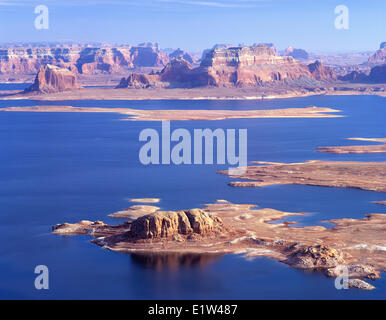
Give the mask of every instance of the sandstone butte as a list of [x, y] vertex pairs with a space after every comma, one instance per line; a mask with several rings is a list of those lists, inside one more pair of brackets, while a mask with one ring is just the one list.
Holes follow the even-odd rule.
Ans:
[[282, 83], [287, 82], [296, 84], [300, 86], [305, 86], [318, 81], [327, 81], [336, 80], [336, 77], [331, 68], [324, 66], [318, 61], [308, 65], [304, 65], [290, 56], [280, 56], [272, 46], [264, 44], [258, 44], [253, 46], [216, 48], [207, 52], [199, 67], [193, 68], [185, 59], [173, 59], [162, 71], [149, 74], [132, 74], [127, 79], [123, 78], [117, 88], [124, 88], [128, 87], [137, 88], [160, 87], [183, 87], [187, 88], [211, 86], [216, 87], [252, 87], [261, 86], [267, 83]]
[[352, 153], [385, 153], [386, 151], [386, 138], [349, 138], [349, 140], [369, 141], [382, 143], [383, 144], [375, 145], [356, 145], [344, 146], [324, 147], [318, 147], [318, 152], [333, 153], [343, 154]]
[[[257, 161], [253, 162], [258, 165], [248, 166], [244, 174], [230, 177], [238, 179], [242, 179], [244, 181], [235, 181], [229, 183], [230, 186], [239, 187], [261, 187], [270, 185], [293, 184], [334, 187], [355, 188], [379, 192], [386, 192], [386, 162], [325, 161], [315, 160], [311, 160], [303, 163], [281, 163]], [[219, 173], [228, 174], [228, 170]]]
[[[343, 219], [328, 221], [334, 225], [330, 230], [322, 226], [292, 227], [292, 222], [279, 222], [286, 217], [305, 214], [285, 212], [267, 208], [255, 209], [256, 205], [242, 204], [233, 204], [225, 200], [219, 200], [213, 204], [206, 204], [203, 209], [196, 209], [173, 211], [155, 211], [149, 215], [140, 208], [136, 217], [119, 225], [108, 225], [100, 221], [82, 221], [74, 224], [66, 223], [56, 225], [52, 229], [53, 233], [61, 235], [77, 235], [86, 234], [95, 238], [92, 242], [105, 249], [125, 253], [140, 255], [139, 259], [157, 260], [156, 254], [167, 262], [168, 256], [172, 257], [173, 263], [179, 263], [175, 255], [200, 254], [217, 255], [227, 253], [242, 254], [246, 257], [267, 256], [296, 268], [321, 272], [330, 277], [336, 277], [341, 275], [342, 266], [347, 267], [349, 278], [347, 283], [348, 287], [370, 290], [375, 287], [363, 280], [367, 279], [374, 280], [380, 278], [380, 271], [386, 270], [385, 242], [386, 214], [371, 214], [360, 220], [354, 219]], [[148, 255], [149, 259], [144, 258]]]
[[65, 68], [61, 68], [48, 64], [45, 66], [41, 66], [33, 84], [24, 91], [26, 92], [49, 93], [67, 91], [81, 88], [78, 83], [76, 74]]
[[144, 110], [124, 108], [109, 108], [87, 107], [57, 106], [36, 106], [32, 107], [14, 107], [0, 108], [0, 112], [74, 112], [97, 113], [117, 113], [131, 117], [123, 120], [138, 121], [176, 121], [199, 120], [220, 120], [238, 118], [322, 118], [343, 117], [340, 115], [332, 114], [340, 111], [331, 108], [310, 106], [303, 108], [291, 108], [267, 110]]

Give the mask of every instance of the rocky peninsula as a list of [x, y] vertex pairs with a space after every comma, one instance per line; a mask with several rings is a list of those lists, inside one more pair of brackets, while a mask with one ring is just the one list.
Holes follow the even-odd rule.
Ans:
[[318, 152], [331, 153], [343, 154], [354, 153], [386, 153], [386, 138], [347, 138], [350, 140], [367, 141], [378, 142], [383, 144], [377, 145], [356, 145], [344, 146], [324, 147], [318, 147]]
[[[261, 187], [271, 185], [294, 184], [320, 186], [332, 187], [355, 188], [379, 192], [386, 192], [386, 162], [325, 161], [315, 160], [310, 160], [303, 163], [281, 163], [257, 161], [251, 162], [257, 165], [248, 166], [245, 174], [230, 177], [232, 178], [245, 180], [230, 182], [229, 185], [235, 187]], [[221, 174], [229, 174], [228, 171], [222, 171]]]

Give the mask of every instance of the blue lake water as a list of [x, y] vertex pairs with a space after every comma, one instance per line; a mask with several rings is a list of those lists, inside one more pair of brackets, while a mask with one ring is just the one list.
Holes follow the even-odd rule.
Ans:
[[[50, 233], [51, 225], [63, 222], [75, 222], [83, 219], [119, 223], [106, 215], [131, 206], [127, 199], [133, 197], [160, 197], [162, 209], [193, 208], [222, 198], [237, 203], [252, 203], [259, 206], [294, 212], [307, 212], [306, 216], [286, 219], [298, 222], [299, 226], [321, 224], [319, 221], [340, 218], [361, 218], [367, 213], [386, 213], [385, 206], [376, 205], [371, 201], [386, 200], [385, 194], [361, 190], [304, 186], [272, 186], [261, 188], [233, 188], [228, 186], [229, 178], [215, 172], [229, 167], [222, 165], [163, 165], [143, 166], [138, 159], [138, 151], [142, 145], [137, 139], [142, 128], [154, 128], [160, 131], [161, 123], [120, 121], [124, 116], [115, 114], [0, 112], [0, 299], [41, 299], [280, 299], [384, 299], [386, 295], [386, 275], [375, 282], [376, 290], [369, 292], [354, 290], [335, 290], [334, 280], [317, 273], [308, 273], [294, 269], [267, 258], [259, 258], [249, 261], [239, 256], [227, 255], [220, 257], [184, 256], [133, 256], [106, 251], [89, 242], [90, 237], [61, 237]], [[0, 107], [42, 105], [64, 105], [98, 107], [126, 107], [143, 109], [260, 109], [309, 106], [329, 107], [341, 110], [345, 118], [303, 119], [236, 119], [220, 121], [201, 121], [171, 122], [172, 128], [221, 128], [248, 129], [248, 160], [295, 162], [315, 159], [330, 160], [386, 161], [385, 154], [336, 155], [315, 152], [317, 146], [351, 145], [360, 143], [344, 139], [350, 137], [386, 137], [386, 99], [374, 96], [316, 96], [304, 98], [260, 101], [64, 101], [46, 102], [15, 100], [0, 100]], [[48, 265], [50, 272], [50, 290], [40, 291], [34, 289], [35, 265]]]
[[15, 90], [23, 90], [30, 86], [32, 84], [30, 83], [0, 83], [0, 91]]

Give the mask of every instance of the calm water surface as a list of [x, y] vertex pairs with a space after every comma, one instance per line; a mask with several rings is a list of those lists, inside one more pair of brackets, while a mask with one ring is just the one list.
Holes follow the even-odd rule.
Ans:
[[[321, 220], [340, 218], [362, 218], [365, 213], [385, 213], [385, 206], [375, 205], [372, 201], [385, 200], [385, 194], [361, 190], [302, 186], [270, 186], [262, 188], [232, 188], [226, 185], [231, 179], [215, 172], [228, 167], [219, 165], [142, 166], [137, 158], [139, 149], [138, 134], [144, 128], [161, 129], [160, 123], [120, 121], [122, 115], [106, 114], [0, 112], [0, 299], [64, 299], [269, 299], [281, 298], [292, 299], [329, 299], [386, 298], [386, 275], [375, 283], [377, 289], [371, 292], [355, 290], [339, 291], [334, 288], [334, 281], [317, 273], [308, 273], [294, 269], [267, 258], [258, 258], [248, 261], [239, 256], [144, 256], [120, 254], [104, 250], [90, 243], [88, 236], [64, 237], [50, 234], [51, 225], [65, 221], [74, 222], [84, 219], [118, 223], [106, 215], [131, 206], [127, 199], [133, 197], [160, 197], [160, 207], [167, 210], [197, 207], [223, 198], [236, 203], [252, 203], [259, 206], [294, 212], [306, 212], [307, 216], [290, 218], [300, 226], [320, 224]], [[317, 96], [307, 98], [260, 101], [69, 101], [49, 102], [0, 100], [0, 107], [42, 105], [65, 105], [99, 107], [125, 107], [147, 109], [256, 109], [315, 106], [337, 108], [347, 117], [326, 119], [236, 119], [221, 121], [202, 121], [172, 122], [172, 128], [225, 128], [248, 128], [248, 160], [296, 162], [314, 159], [331, 160], [386, 161], [385, 154], [338, 155], [315, 152], [316, 147], [354, 144], [347, 137], [386, 137], [386, 99], [374, 96]], [[50, 290], [42, 292], [34, 289], [34, 267], [41, 264], [48, 265], [50, 272]], [[1, 86], [1, 90], [15, 90]]]

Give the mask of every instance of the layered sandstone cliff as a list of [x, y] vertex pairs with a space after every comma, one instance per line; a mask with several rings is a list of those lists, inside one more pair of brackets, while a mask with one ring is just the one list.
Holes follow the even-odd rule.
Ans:
[[163, 212], [161, 211], [141, 217], [132, 222], [128, 237], [136, 240], [147, 239], [177, 239], [182, 237], [186, 237], [190, 238], [211, 236], [220, 233], [223, 229], [222, 223], [221, 219], [200, 209], [190, 209], [192, 210]]
[[138, 46], [121, 46], [117, 47], [105, 46], [96, 47], [86, 46], [52, 47], [24, 47], [6, 48], [0, 49], [0, 74], [17, 75], [36, 73], [42, 65], [50, 64], [69, 69], [80, 74], [100, 74], [123, 73], [130, 69], [149, 67], [162, 68], [168, 63], [170, 59], [168, 55], [159, 50], [158, 45], [143, 44]]
[[[304, 65], [290, 56], [286, 57], [280, 56], [273, 46], [265, 44], [259, 44], [248, 47], [230, 47], [214, 49], [208, 52], [198, 68], [193, 68], [185, 59], [179, 59], [173, 60], [159, 73], [146, 76], [146, 81], [152, 86], [193, 87], [209, 86], [220, 87], [251, 87], [258, 86], [268, 83], [282, 82], [294, 80], [305, 79], [328, 81], [336, 79], [335, 75], [331, 68], [323, 66], [319, 61], [309, 65]], [[127, 86], [131, 87], [129, 79], [127, 79]]]
[[67, 91], [76, 89], [80, 88], [78, 83], [76, 74], [65, 68], [60, 68], [49, 64], [45, 66], [41, 66], [33, 84], [28, 88], [24, 91], [28, 92], [51, 93], [56, 92]]
[[122, 233], [120, 237], [126, 241], [133, 242], [140, 242], [166, 240], [183, 241], [191, 239], [208, 238], [218, 235], [222, 232], [229, 229], [225, 228], [221, 219], [217, 216], [200, 209], [189, 209], [191, 210], [171, 211], [158, 211], [154, 213], [144, 215], [131, 222], [127, 222], [122, 225], [116, 226], [109, 226], [100, 221], [92, 222], [88, 221], [84, 221], [74, 224], [65, 223], [56, 225], [52, 229], [54, 233], [61, 234], [91, 234], [97, 236], [113, 235], [116, 233]]

